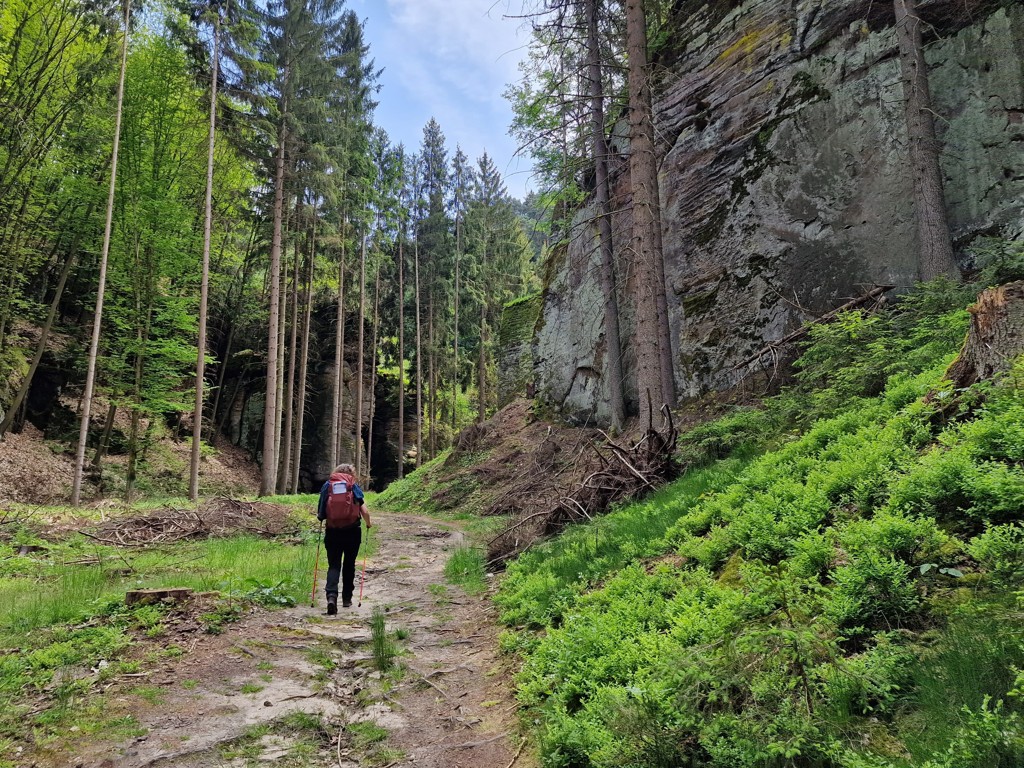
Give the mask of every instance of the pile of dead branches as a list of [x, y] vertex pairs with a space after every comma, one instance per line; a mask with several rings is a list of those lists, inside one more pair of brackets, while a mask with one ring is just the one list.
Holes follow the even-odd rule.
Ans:
[[147, 547], [193, 539], [230, 536], [245, 533], [268, 537], [273, 537], [296, 532], [296, 527], [286, 508], [260, 502], [248, 502], [227, 498], [215, 498], [206, 502], [198, 510], [182, 509], [166, 506], [145, 515], [126, 516], [110, 519], [91, 531], [81, 531], [84, 535], [106, 544], [122, 547]]
[[651, 428], [635, 445], [621, 445], [601, 431], [604, 443], [592, 442], [589, 450], [577, 460], [586, 464], [575, 476], [583, 475], [583, 481], [569, 489], [548, 489], [543, 481], [526, 483], [513, 495], [507, 494], [494, 503], [484, 514], [512, 514], [513, 519], [509, 526], [489, 542], [487, 567], [498, 570], [509, 560], [522, 553], [536, 542], [554, 534], [570, 524], [593, 519], [607, 511], [613, 504], [638, 498], [656, 489], [678, 476], [678, 466], [674, 453], [678, 434], [667, 407], [662, 431]]

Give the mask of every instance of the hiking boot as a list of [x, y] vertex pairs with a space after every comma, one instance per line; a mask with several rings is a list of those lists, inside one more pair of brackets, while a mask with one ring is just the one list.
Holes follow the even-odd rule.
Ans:
[[329, 599], [327, 605], [327, 615], [337, 615], [337, 603], [336, 599]]
[[351, 599], [344, 599], [342, 605], [346, 608], [351, 607], [352, 603]]

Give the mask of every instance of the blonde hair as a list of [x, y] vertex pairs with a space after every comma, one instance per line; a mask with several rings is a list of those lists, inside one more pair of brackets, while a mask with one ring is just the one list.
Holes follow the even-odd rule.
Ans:
[[338, 473], [354, 475], [355, 473], [355, 469], [353, 465], [349, 463], [341, 463], [334, 469], [334, 473]]

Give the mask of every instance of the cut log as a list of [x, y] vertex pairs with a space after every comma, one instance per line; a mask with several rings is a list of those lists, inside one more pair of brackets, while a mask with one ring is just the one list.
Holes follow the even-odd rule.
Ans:
[[186, 588], [170, 588], [168, 589], [154, 589], [132, 590], [126, 592], [125, 601], [126, 606], [143, 605], [168, 600], [174, 602], [189, 600], [193, 594], [193, 590]]
[[1024, 354], [1024, 280], [982, 291], [975, 304], [970, 307], [971, 323], [967, 338], [959, 355], [946, 371], [946, 377], [958, 388], [965, 388], [1009, 369], [1018, 356]]

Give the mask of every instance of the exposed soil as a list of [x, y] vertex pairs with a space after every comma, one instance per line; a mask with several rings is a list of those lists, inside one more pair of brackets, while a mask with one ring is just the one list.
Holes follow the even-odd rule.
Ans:
[[[496, 628], [490, 603], [445, 583], [443, 568], [450, 550], [462, 543], [462, 534], [452, 525], [413, 516], [376, 513], [381, 548], [368, 562], [362, 605], [339, 609], [338, 617], [324, 617], [323, 594], [317, 594], [317, 606], [254, 612], [236, 623], [225, 625], [222, 635], [206, 635], [185, 621], [174, 630], [193, 639], [177, 641], [187, 652], [144, 673], [142, 679], [119, 681], [109, 693], [108, 715], [132, 714], [147, 733], [122, 743], [79, 741], [73, 754], [37, 754], [25, 765], [137, 768], [183, 766], [305, 765], [312, 766], [419, 766], [423, 768], [527, 768], [535, 764], [519, 735], [507, 669], [496, 648]], [[247, 758], [231, 757], [231, 745], [259, 724], [275, 724], [294, 712], [320, 713], [322, 723], [314, 755], [304, 754], [298, 763], [293, 739], [272, 730], [253, 744]], [[373, 663], [371, 621], [375, 607], [386, 611], [388, 631], [405, 630], [408, 638], [397, 641], [401, 674], [381, 674]], [[368, 721], [387, 730], [386, 738], [369, 746], [359, 742], [345, 726]]]
[[[14, 502], [33, 504], [65, 503], [69, 499], [74, 475], [74, 446], [44, 440], [42, 433], [30, 423], [26, 423], [20, 434], [8, 433], [0, 443], [0, 504]], [[200, 481], [203, 493], [220, 493], [240, 496], [256, 494], [260, 480], [259, 468], [245, 450], [222, 440], [212, 454], [201, 458]], [[166, 458], [162, 459], [155, 450], [151, 450], [149, 471], [181, 485], [181, 493], [186, 487], [191, 448], [189, 442], [164, 438], [156, 443], [164, 450]], [[105, 457], [105, 465], [125, 464], [127, 458], [122, 455]], [[97, 493], [93, 485], [86, 483], [84, 491], [87, 498]], [[128, 415], [118, 414], [116, 422], [121, 428]]]

